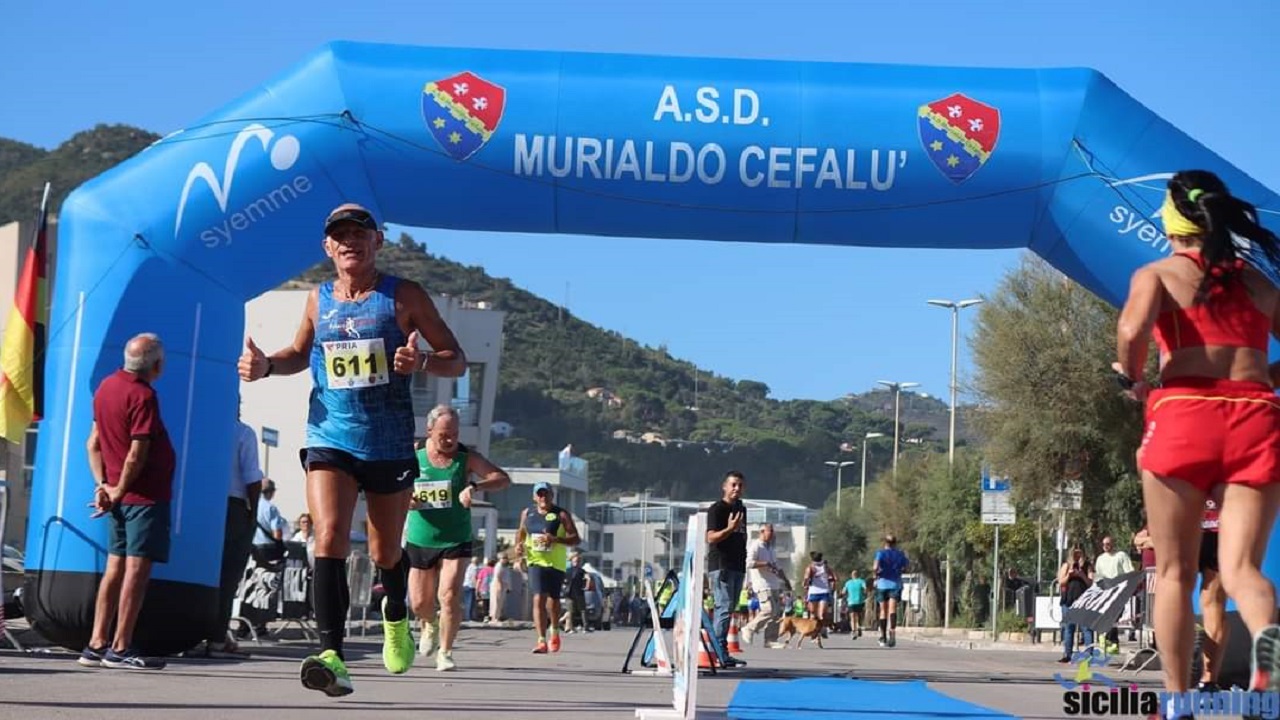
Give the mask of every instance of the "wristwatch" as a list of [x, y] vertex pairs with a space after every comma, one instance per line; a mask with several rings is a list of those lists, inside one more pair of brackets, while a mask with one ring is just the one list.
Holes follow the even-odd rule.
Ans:
[[468, 486], [475, 492], [480, 490], [479, 483], [474, 480], [468, 480]]

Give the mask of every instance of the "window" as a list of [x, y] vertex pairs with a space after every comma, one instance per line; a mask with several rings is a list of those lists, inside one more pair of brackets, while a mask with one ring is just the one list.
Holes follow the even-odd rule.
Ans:
[[602, 568], [602, 574], [607, 577], [612, 577], [614, 573], [613, 562], [612, 560], [603, 560], [601, 570]]
[[436, 404], [436, 379], [424, 371], [413, 375], [411, 381], [411, 393], [414, 415], [421, 417], [426, 416]]
[[603, 552], [608, 553], [614, 552], [614, 533], [603, 533]]
[[484, 367], [483, 363], [470, 363], [464, 375], [453, 380], [452, 405], [458, 412], [460, 416], [460, 424], [472, 426], [479, 424], [479, 408], [483, 397]]
[[22, 471], [24, 489], [29, 490], [33, 487], [33, 478], [37, 446], [38, 430], [38, 426], [33, 424], [28, 427], [26, 434], [24, 445], [24, 455]]

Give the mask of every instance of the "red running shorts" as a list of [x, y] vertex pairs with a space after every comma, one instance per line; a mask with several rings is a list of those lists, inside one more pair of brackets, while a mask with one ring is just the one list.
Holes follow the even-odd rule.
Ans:
[[1219, 483], [1265, 485], [1280, 479], [1280, 400], [1271, 386], [1262, 383], [1197, 377], [1172, 378], [1149, 394], [1146, 406], [1144, 435], [1137, 456], [1139, 468], [1160, 477], [1181, 479], [1206, 492]]

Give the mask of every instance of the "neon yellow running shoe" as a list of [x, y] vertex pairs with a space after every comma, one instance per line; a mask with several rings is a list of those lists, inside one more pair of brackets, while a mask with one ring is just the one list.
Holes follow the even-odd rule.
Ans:
[[402, 674], [408, 671], [414, 662], [416, 651], [410, 628], [410, 622], [407, 615], [399, 621], [392, 622], [385, 619], [387, 599], [384, 597], [382, 606], [384, 639], [383, 648], [383, 659], [385, 668], [392, 674]]
[[340, 697], [353, 693], [353, 686], [349, 674], [343, 661], [333, 649], [323, 651], [320, 655], [305, 657], [300, 670], [300, 678], [304, 687], [322, 692], [331, 697]]

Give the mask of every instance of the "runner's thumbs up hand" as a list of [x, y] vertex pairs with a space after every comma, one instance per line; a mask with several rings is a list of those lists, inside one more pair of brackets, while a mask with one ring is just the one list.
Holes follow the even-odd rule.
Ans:
[[251, 337], [247, 337], [245, 345], [245, 349], [238, 362], [238, 372], [241, 379], [247, 382], [251, 382], [266, 376], [270, 367], [270, 361], [260, 348], [254, 342]]
[[393, 362], [396, 373], [408, 375], [426, 368], [423, 361], [425, 354], [419, 348], [418, 343], [420, 335], [416, 329], [410, 333], [405, 345], [396, 349]]

